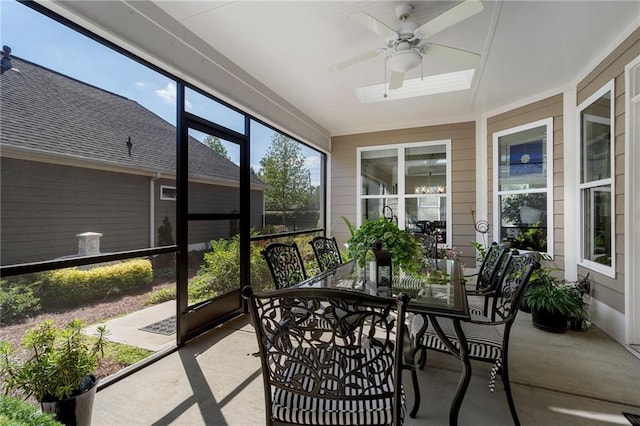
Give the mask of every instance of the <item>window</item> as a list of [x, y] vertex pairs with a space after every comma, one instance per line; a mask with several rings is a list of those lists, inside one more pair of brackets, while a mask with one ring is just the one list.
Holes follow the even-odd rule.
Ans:
[[160, 199], [163, 200], [168, 200], [175, 201], [176, 199], [176, 187], [174, 186], [164, 186], [164, 185], [160, 187]]
[[449, 161], [450, 157], [450, 140], [440, 141], [358, 148], [359, 183], [358, 202], [358, 224], [384, 216], [397, 222], [400, 228], [422, 233], [425, 224], [429, 223], [431, 229], [438, 233], [439, 241], [442, 247], [447, 246], [451, 239], [450, 215], [451, 207], [451, 199], [448, 193], [451, 183]]
[[494, 157], [494, 180], [496, 187], [494, 194], [494, 215], [496, 219], [495, 228], [501, 241], [508, 241], [513, 248], [545, 252], [553, 255], [553, 244], [548, 243], [553, 240], [553, 226], [549, 219], [553, 217], [553, 193], [552, 176], [553, 118], [546, 119], [494, 133], [493, 137]]
[[611, 81], [578, 106], [578, 117], [580, 153], [580, 169], [579, 186], [581, 194], [581, 248], [582, 265], [612, 277], [615, 275], [614, 260], [614, 192], [614, 148], [613, 133], [614, 115], [612, 97], [615, 84]]

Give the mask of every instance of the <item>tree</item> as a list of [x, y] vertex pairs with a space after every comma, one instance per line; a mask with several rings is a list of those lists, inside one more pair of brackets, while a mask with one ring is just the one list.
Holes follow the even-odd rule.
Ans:
[[270, 146], [266, 154], [260, 161], [261, 169], [258, 175], [260, 179], [271, 187], [265, 196], [265, 206], [267, 210], [278, 211], [282, 213], [282, 225], [286, 225], [286, 211], [301, 207], [307, 204], [311, 188], [310, 173], [305, 167], [305, 159], [300, 144], [284, 135], [276, 133], [272, 137]]
[[214, 136], [209, 135], [205, 137], [202, 143], [210, 148], [225, 158], [229, 160], [231, 159], [226, 148], [222, 143], [219, 138]]

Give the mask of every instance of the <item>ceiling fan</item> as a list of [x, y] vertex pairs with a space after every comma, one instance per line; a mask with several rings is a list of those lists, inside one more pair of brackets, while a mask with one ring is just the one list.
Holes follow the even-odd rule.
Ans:
[[384, 55], [387, 67], [391, 72], [389, 87], [390, 90], [402, 87], [404, 81], [405, 73], [421, 64], [424, 55], [430, 55], [441, 58], [459, 67], [472, 67], [476, 65], [479, 58], [478, 54], [426, 41], [434, 34], [458, 23], [482, 11], [484, 7], [480, 0], [466, 0], [429, 21], [420, 25], [408, 19], [413, 10], [413, 5], [406, 3], [401, 3], [395, 7], [395, 11], [399, 23], [391, 27], [363, 12], [359, 12], [349, 15], [349, 19], [385, 38], [385, 47], [375, 49], [329, 67], [329, 71], [338, 71], [372, 58]]

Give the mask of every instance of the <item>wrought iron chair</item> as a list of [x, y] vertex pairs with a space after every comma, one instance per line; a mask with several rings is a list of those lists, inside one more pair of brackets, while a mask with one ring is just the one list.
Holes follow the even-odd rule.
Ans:
[[[332, 289], [303, 289], [291, 288], [258, 294], [246, 286], [241, 293], [248, 300], [258, 342], [264, 385], [266, 424], [343, 425], [401, 425], [405, 416], [406, 404], [401, 382], [405, 342], [408, 337], [405, 331], [405, 306], [409, 298], [401, 294], [397, 300], [384, 300], [369, 295]], [[345, 313], [336, 319], [335, 310]]]
[[310, 242], [316, 258], [319, 267], [321, 272], [339, 265], [343, 262], [335, 237], [327, 238], [329, 237], [316, 236]]
[[267, 263], [273, 279], [276, 289], [286, 288], [303, 281], [307, 276], [303, 261], [296, 242], [290, 244], [282, 243], [271, 243], [265, 247], [262, 253]]
[[488, 313], [488, 306], [491, 299], [495, 295], [502, 276], [506, 268], [510, 250], [509, 243], [504, 243], [498, 244], [494, 241], [490, 246], [477, 273], [472, 275], [466, 275], [465, 279], [476, 277], [475, 283], [468, 283], [466, 290], [467, 295], [483, 297], [483, 307], [482, 314], [486, 316]]
[[[500, 374], [505, 390], [511, 414], [515, 425], [520, 425], [511, 392], [508, 368], [508, 351], [511, 328], [518, 312], [520, 304], [532, 273], [536, 269], [540, 267], [539, 256], [535, 253], [520, 254], [514, 250], [508, 260], [508, 264], [500, 282], [499, 293], [492, 304], [492, 311], [489, 316], [473, 314], [471, 320], [460, 322], [467, 341], [468, 354], [470, 359], [494, 364], [491, 373], [489, 388], [493, 392], [495, 385], [495, 375]], [[451, 319], [439, 319], [437, 323], [425, 325], [423, 316], [415, 316], [411, 331], [416, 341], [416, 352], [421, 350], [420, 369], [425, 367], [427, 349], [452, 354], [446, 345], [450, 344], [459, 350], [459, 344]], [[492, 317], [498, 318], [492, 321]]]

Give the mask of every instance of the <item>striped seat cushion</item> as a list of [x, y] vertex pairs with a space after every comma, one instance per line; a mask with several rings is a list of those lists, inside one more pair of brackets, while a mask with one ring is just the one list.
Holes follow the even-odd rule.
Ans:
[[[287, 377], [310, 394], [297, 392], [290, 388], [276, 388], [273, 393], [272, 404], [272, 415], [275, 420], [289, 423], [315, 425], [391, 425], [393, 421], [393, 382], [386, 364], [394, 362], [392, 355], [386, 356], [363, 368], [357, 367], [376, 358], [380, 352], [379, 348], [353, 349], [347, 357], [338, 356], [336, 351], [329, 349], [305, 348], [297, 351], [294, 358], [320, 359], [324, 361], [312, 371], [303, 363], [285, 363], [288, 368]], [[341, 381], [344, 386], [345, 398], [330, 395]], [[401, 418], [404, 419], [406, 408], [404, 392], [402, 392]], [[390, 393], [380, 398], [381, 393]]]
[[[488, 360], [494, 360], [501, 359], [502, 355], [502, 347], [503, 339], [502, 328], [492, 325], [488, 325], [466, 322], [460, 322], [468, 344], [468, 349], [470, 357]], [[449, 351], [439, 338], [431, 324], [422, 336], [417, 335], [419, 330], [423, 323], [423, 316], [416, 315], [412, 324], [412, 333], [419, 345], [425, 346], [427, 348], [445, 352]], [[453, 322], [449, 319], [439, 317], [438, 322], [446, 336], [452, 341], [456, 348], [460, 348], [458, 342], [453, 326]], [[479, 315], [472, 315], [473, 319], [477, 319]]]

